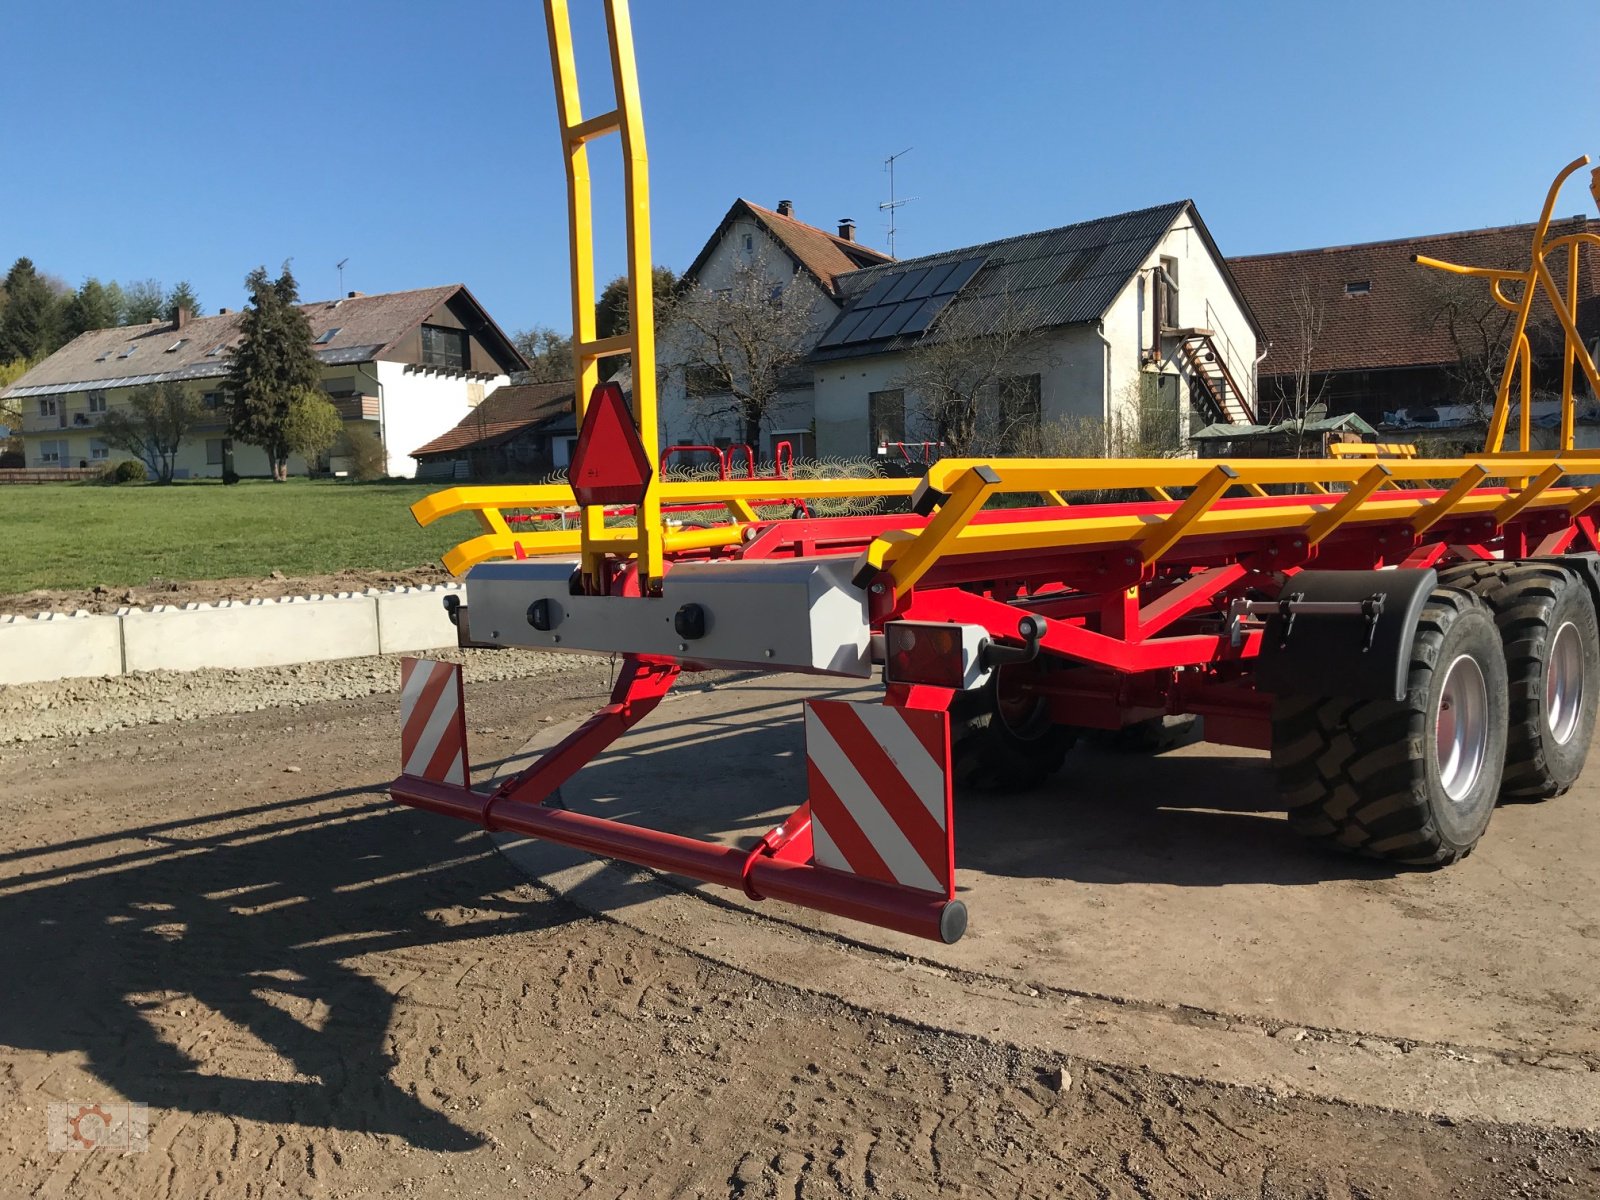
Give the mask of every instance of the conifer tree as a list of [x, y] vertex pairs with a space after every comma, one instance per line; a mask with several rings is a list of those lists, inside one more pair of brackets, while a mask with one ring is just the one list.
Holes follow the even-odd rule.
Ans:
[[297, 305], [298, 290], [287, 262], [277, 280], [270, 279], [264, 266], [251, 271], [245, 282], [251, 298], [242, 315], [242, 340], [233, 354], [227, 388], [232, 404], [230, 435], [238, 441], [261, 447], [267, 454], [275, 481], [287, 480], [287, 461], [292, 448], [288, 430], [291, 405], [303, 394], [320, 392], [321, 369], [313, 351], [310, 324]]

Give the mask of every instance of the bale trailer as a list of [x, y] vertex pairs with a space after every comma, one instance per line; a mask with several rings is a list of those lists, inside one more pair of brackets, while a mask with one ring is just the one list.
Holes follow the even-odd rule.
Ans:
[[[397, 802], [600, 855], [948, 943], [963, 935], [968, 912], [956, 895], [952, 787], [1032, 788], [1059, 770], [1078, 731], [1139, 728], [1173, 714], [1195, 714], [1207, 741], [1266, 750], [1292, 827], [1329, 846], [1421, 868], [1451, 864], [1474, 849], [1501, 798], [1546, 799], [1568, 791], [1584, 766], [1600, 696], [1600, 451], [1576, 451], [1574, 384], [1600, 392], [1600, 374], [1576, 327], [1579, 251], [1595, 234], [1548, 235], [1560, 187], [1589, 160], [1571, 162], [1550, 185], [1524, 270], [1418, 261], [1424, 267], [1480, 278], [1513, 316], [1511, 345], [1483, 453], [1460, 458], [1153, 460], [942, 458], [918, 478], [664, 481], [660, 472], [646, 154], [626, 0], [605, 0], [616, 107], [588, 118], [580, 112], [567, 5], [545, 0], [567, 178], [579, 435], [565, 484], [448, 488], [412, 506], [420, 524], [471, 512], [483, 530], [443, 558], [465, 581], [465, 601], [447, 600], [462, 646], [515, 646], [621, 656], [611, 701], [533, 763], [483, 792], [470, 786], [459, 668], [419, 659], [403, 667], [403, 771], [390, 787]], [[657, 706], [681, 672], [708, 669], [808, 673], [883, 684], [876, 702], [811, 701], [805, 707], [808, 795], [752, 846], [733, 848], [569, 811], [553, 800], [564, 782]], [[596, 332], [587, 144], [619, 135], [626, 195], [631, 330], [603, 339]], [[1565, 331], [1562, 419], [1554, 450], [1532, 449], [1530, 315], [1542, 295]], [[633, 361], [633, 406], [598, 373], [601, 360], [625, 353]], [[513, 522], [516, 514], [577, 505], [582, 517], [571, 531]], [[825, 501], [879, 500], [892, 511], [829, 517], [803, 515]], [[1566, 289], [1549, 269], [1565, 255]]]

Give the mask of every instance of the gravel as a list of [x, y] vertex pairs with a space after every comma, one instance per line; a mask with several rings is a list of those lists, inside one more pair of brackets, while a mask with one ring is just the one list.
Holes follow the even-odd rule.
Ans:
[[[398, 690], [400, 656], [376, 656], [260, 669], [138, 673], [121, 677], [73, 679], [0, 687], [0, 744], [103, 733], [114, 729], [341, 700]], [[430, 657], [462, 663], [467, 684], [588, 672], [604, 669], [604, 660], [585, 655], [564, 655], [508, 649], [434, 652]]]

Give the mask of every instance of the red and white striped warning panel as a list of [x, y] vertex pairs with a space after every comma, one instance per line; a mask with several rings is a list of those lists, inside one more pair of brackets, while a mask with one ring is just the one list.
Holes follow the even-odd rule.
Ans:
[[428, 659], [406, 658], [402, 660], [401, 712], [402, 716], [402, 773], [429, 780], [465, 786], [469, 769], [460, 666]]
[[809, 701], [805, 705], [808, 776], [815, 864], [912, 888], [954, 896], [954, 859], [949, 771], [948, 713], [837, 701]]

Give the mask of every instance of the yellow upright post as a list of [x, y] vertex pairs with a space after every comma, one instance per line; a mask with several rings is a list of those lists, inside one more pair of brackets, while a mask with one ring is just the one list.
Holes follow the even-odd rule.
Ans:
[[[591, 506], [583, 509], [580, 532], [583, 573], [599, 583], [606, 553], [622, 550], [636, 555], [647, 588], [662, 578], [664, 560], [659, 487], [659, 431], [655, 385], [654, 307], [649, 214], [648, 166], [639, 97], [628, 0], [604, 0], [615, 103], [613, 110], [585, 120], [581, 112], [567, 0], [545, 0], [546, 21], [567, 172], [571, 282], [573, 313], [573, 368], [580, 425], [590, 396], [599, 379], [598, 361], [609, 356], [629, 354], [633, 373], [633, 414], [652, 474], [632, 530], [605, 530], [603, 509]], [[625, 205], [630, 316], [630, 332], [606, 338], [596, 337], [592, 207], [587, 142], [612, 133], [621, 134]]]

